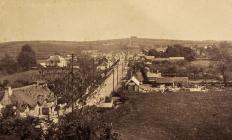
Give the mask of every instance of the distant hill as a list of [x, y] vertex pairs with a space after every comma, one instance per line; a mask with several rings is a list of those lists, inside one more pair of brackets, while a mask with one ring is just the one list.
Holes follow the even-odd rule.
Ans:
[[[53, 55], [55, 53], [65, 54], [76, 53], [76, 54], [85, 49], [96, 49], [104, 51], [111, 51], [117, 49], [122, 49], [128, 46], [130, 42], [130, 38], [125, 38], [121, 39], [102, 40], [96, 41], [85, 41], [81, 42], [67, 41], [19, 41], [0, 43], [0, 58], [2, 58], [6, 53], [16, 58], [16, 57], [20, 51], [21, 47], [26, 44], [30, 45], [35, 52], [36, 52], [37, 58], [38, 59], [44, 59], [48, 57], [49, 55]], [[197, 41], [175, 40], [161, 39], [157, 39], [139, 38], [135, 37], [135, 39], [133, 39], [133, 43], [141, 47], [154, 47], [165, 46], [175, 44], [182, 44], [188, 46], [195, 46], [193, 45], [203, 46], [207, 44], [209, 44], [218, 43], [214, 41]]]
[[155, 47], [164, 47], [169, 45], [180, 44], [187, 47], [203, 47], [207, 45], [211, 45], [213, 44], [217, 45], [219, 42], [220, 41], [206, 40], [201, 41], [185, 40], [179, 40], [163, 39], [157, 39], [141, 38], [136, 38], [138, 39], [134, 39], [135, 44], [137, 44], [142, 47], [154, 48]]
[[87, 49], [92, 49], [107, 50], [107, 48], [111, 49], [112, 51], [112, 48], [118, 48], [115, 46], [121, 46], [127, 44], [128, 40], [127, 42], [128, 39], [117, 39], [113, 40], [109, 40], [105, 41], [106, 40], [96, 41], [86, 41], [82, 42], [64, 41], [18, 41], [10, 42], [0, 43], [0, 58], [2, 58], [6, 53], [14, 57], [16, 57], [20, 51], [22, 46], [26, 44], [30, 45], [32, 48], [36, 53], [38, 59], [42, 59], [46, 58], [50, 55], [55, 54], [53, 53], [67, 54], [74, 53], [78, 53], [82, 50]]

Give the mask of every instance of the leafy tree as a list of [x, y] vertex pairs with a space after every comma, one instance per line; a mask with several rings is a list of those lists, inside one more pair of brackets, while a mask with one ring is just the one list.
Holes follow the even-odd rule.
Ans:
[[29, 45], [24, 45], [21, 50], [21, 51], [18, 56], [17, 60], [20, 67], [24, 70], [29, 70], [31, 67], [36, 66], [36, 57], [35, 53]]
[[148, 55], [158, 57], [167, 57], [165, 52], [160, 52], [155, 49], [151, 49], [148, 51]]
[[150, 56], [153, 56], [158, 57], [159, 56], [159, 52], [154, 49], [150, 49], [148, 52], [149, 57]]
[[[81, 69], [74, 69], [72, 70], [70, 65], [69, 69], [63, 70], [59, 72], [59, 75], [55, 74], [57, 72], [51, 73], [53, 72], [49, 72], [49, 74], [45, 74], [45, 72], [40, 71], [41, 76], [45, 79], [44, 80], [48, 81], [48, 86], [55, 94], [57, 96], [63, 101], [70, 105], [72, 104], [72, 102], [82, 98], [84, 96], [88, 88], [88, 91], [92, 91], [96, 87], [98, 80], [101, 80], [100, 78], [93, 78], [93, 76], [96, 77], [98, 76], [97, 73], [93, 73], [95, 68], [95, 67], [92, 66], [97, 66], [93, 63], [94, 61], [86, 56], [80, 56], [79, 60], [78, 61], [80, 68]], [[97, 81], [92, 81], [96, 79], [97, 79]], [[78, 62], [75, 62], [74, 60], [74, 64]]]
[[168, 47], [165, 52], [166, 56], [171, 57], [185, 57], [186, 60], [191, 61], [195, 59], [196, 55], [196, 53], [191, 48], [187, 47], [183, 47], [182, 45], [176, 44], [172, 46], [168, 46]]
[[167, 55], [167, 56], [171, 57], [178, 56], [178, 57], [181, 56], [180, 51], [180, 49], [183, 47], [180, 45], [177, 45], [173, 46], [168, 46], [168, 47], [165, 52]]
[[231, 72], [232, 65], [231, 58], [231, 51], [230, 53], [231, 45], [229, 43], [225, 42], [221, 42], [219, 45], [219, 49], [220, 48], [218, 53], [220, 54], [216, 54], [220, 57], [216, 58], [220, 61], [219, 62], [217, 65], [217, 68], [219, 72], [220, 73], [221, 73], [223, 80], [224, 86], [227, 86], [228, 76]]
[[12, 137], [23, 139], [21, 140], [28, 139], [32, 139], [37, 140], [42, 139], [42, 134], [43, 136], [42, 129], [34, 127], [39, 124], [39, 119], [29, 117], [27, 118], [16, 118], [8, 117], [6, 118], [0, 118], [0, 136], [14, 136]]
[[10, 117], [15, 117], [16, 115], [15, 114], [15, 110], [13, 109], [13, 105], [8, 105], [4, 107], [1, 111], [2, 116], [4, 119]]
[[17, 70], [17, 63], [16, 62], [10, 55], [6, 54], [5, 55], [0, 61], [0, 70], [6, 72], [8, 74], [12, 74], [16, 72]]
[[97, 64], [96, 66], [95, 61], [98, 61], [93, 59], [94, 58], [91, 58], [87, 55], [82, 55], [78, 57], [78, 62], [80, 67], [80, 71], [91, 79], [92, 77], [92, 80], [95, 79], [96, 75], [95, 76], [95, 72], [97, 72]]
[[185, 47], [181, 45], [177, 44], [176, 44], [172, 46], [168, 46], [168, 47], [165, 52], [159, 52], [154, 49], [150, 49], [148, 52], [148, 55], [158, 57], [185, 57], [185, 59], [189, 61], [193, 61], [195, 59], [196, 55], [195, 51], [188, 47]]
[[196, 80], [198, 77], [199, 79], [199, 74], [202, 73], [202, 69], [198, 67], [190, 65], [188, 67], [187, 65], [188, 76], [189, 74], [190, 78], [192, 78]]
[[95, 139], [106, 140], [114, 140], [118, 139], [113, 136], [112, 127], [112, 125], [108, 122], [106, 122], [103, 116], [104, 113], [99, 109], [95, 107], [89, 107], [79, 110], [75, 110], [72, 114], [67, 114], [65, 117], [61, 118], [58, 124], [52, 124], [48, 129], [48, 133], [46, 139], [52, 140], [55, 139], [55, 140], [60, 139], [68, 139], [89, 140]]
[[222, 56], [219, 48], [217, 47], [209, 47], [211, 48], [207, 48], [206, 50], [209, 57], [210, 58], [213, 60], [221, 60], [222, 58]]

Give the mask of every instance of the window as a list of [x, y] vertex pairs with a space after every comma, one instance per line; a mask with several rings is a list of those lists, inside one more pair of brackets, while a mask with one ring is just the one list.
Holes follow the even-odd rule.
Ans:
[[49, 108], [45, 107], [43, 108], [42, 109], [42, 115], [49, 115]]

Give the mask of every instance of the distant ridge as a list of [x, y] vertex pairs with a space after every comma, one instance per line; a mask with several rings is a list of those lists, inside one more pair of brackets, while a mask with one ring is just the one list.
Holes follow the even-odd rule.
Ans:
[[[123, 48], [127, 47], [129, 43], [131, 38], [121, 38], [119, 39], [98, 40], [94, 41], [62, 41], [46, 40], [42, 41], [38, 40], [32, 41], [18, 41], [6, 42], [0, 43], [0, 58], [2, 58], [6, 53], [16, 58], [22, 46], [26, 44], [29, 44], [36, 53], [38, 59], [42, 59], [46, 58], [50, 55], [57, 53], [65, 54], [72, 53], [77, 53], [84, 49], [92, 49], [107, 50], [111, 50]], [[209, 44], [216, 44], [220, 41], [206, 40], [201, 41], [185, 40], [161, 39], [141, 38], [133, 37], [134, 38], [133, 40], [136, 45], [143, 47], [159, 47], [176, 44], [182, 44], [188, 46], [192, 46], [196, 45], [200, 47]]]

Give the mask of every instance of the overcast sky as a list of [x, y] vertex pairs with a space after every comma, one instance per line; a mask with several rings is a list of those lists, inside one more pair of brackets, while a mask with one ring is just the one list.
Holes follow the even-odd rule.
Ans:
[[232, 0], [0, 0], [0, 41], [35, 40], [69, 40], [74, 41], [93, 40], [104, 39], [121, 38], [133, 36], [153, 38], [183, 39], [204, 40], [212, 39], [221, 40], [232, 40]]

